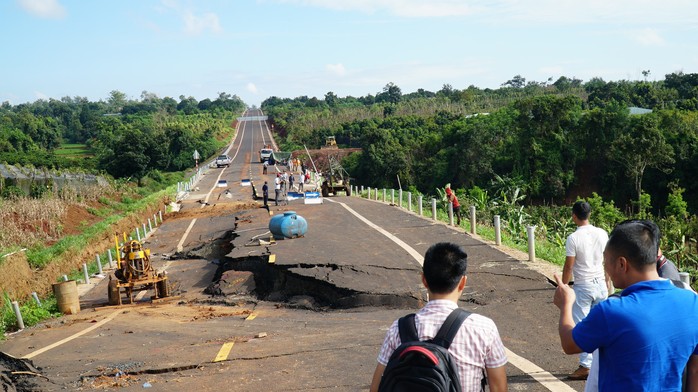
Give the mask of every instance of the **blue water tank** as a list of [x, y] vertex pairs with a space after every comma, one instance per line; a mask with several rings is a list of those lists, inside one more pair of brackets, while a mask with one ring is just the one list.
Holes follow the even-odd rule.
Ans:
[[301, 237], [305, 235], [307, 231], [307, 222], [303, 217], [299, 216], [293, 211], [289, 211], [281, 215], [276, 215], [272, 217], [269, 223], [269, 231], [273, 234], [274, 238], [278, 240], [286, 238], [292, 238]]

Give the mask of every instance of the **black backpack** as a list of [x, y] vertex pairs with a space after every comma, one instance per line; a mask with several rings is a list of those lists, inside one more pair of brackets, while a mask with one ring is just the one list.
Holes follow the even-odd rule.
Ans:
[[401, 391], [410, 392], [427, 391], [460, 392], [461, 388], [457, 369], [448, 349], [464, 321], [471, 313], [459, 308], [452, 311], [439, 330], [434, 339], [426, 341], [420, 341], [417, 333], [415, 321], [415, 314], [410, 314], [399, 319], [398, 323], [401, 345], [397, 347], [391, 356], [384, 371], [379, 387], [380, 392], [392, 392]]

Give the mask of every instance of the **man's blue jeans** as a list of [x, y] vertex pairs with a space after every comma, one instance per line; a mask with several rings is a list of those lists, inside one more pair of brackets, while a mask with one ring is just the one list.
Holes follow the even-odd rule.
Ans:
[[[576, 296], [576, 299], [572, 309], [572, 314], [575, 324], [579, 323], [582, 319], [586, 317], [591, 309], [593, 307], [604, 300], [608, 297], [608, 290], [605, 282], [603, 278], [596, 278], [591, 280], [577, 282], [576, 280], [572, 286]], [[592, 362], [592, 354], [583, 352], [579, 355], [580, 361], [580, 365], [590, 369]]]

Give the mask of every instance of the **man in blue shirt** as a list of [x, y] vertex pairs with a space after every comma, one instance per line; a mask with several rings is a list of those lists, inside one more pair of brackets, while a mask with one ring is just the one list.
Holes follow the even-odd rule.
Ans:
[[652, 222], [635, 220], [620, 223], [611, 233], [604, 252], [605, 271], [610, 277], [615, 287], [624, 289], [617, 300], [602, 302], [591, 310], [588, 316], [575, 326], [572, 316], [572, 308], [575, 298], [574, 291], [556, 275], [558, 286], [554, 298], [555, 305], [560, 309], [559, 332], [562, 347], [565, 353], [570, 354], [599, 350], [600, 368], [599, 379], [599, 391], [680, 391], [682, 386], [682, 373], [687, 366], [687, 391], [698, 391], [698, 296], [689, 291], [676, 288], [670, 281], [659, 278], [656, 267], [658, 227]]

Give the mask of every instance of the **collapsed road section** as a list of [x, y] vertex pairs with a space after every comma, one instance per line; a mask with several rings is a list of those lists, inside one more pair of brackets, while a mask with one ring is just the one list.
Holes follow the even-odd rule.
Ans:
[[[275, 242], [271, 240], [269, 245], [261, 245], [265, 254], [237, 257], [223, 257], [210, 285], [206, 288], [205, 293], [214, 296], [227, 296], [254, 295], [260, 300], [278, 302], [290, 307], [297, 307], [316, 310], [338, 308], [351, 308], [365, 306], [406, 307], [417, 307], [426, 301], [425, 293], [417, 284], [399, 291], [391, 290], [392, 285], [376, 285], [368, 284], [372, 277], [386, 272], [386, 267], [373, 265], [355, 265], [339, 263], [331, 260], [314, 262], [310, 259], [296, 262], [291, 264], [276, 262], [276, 255], [271, 252]], [[242, 242], [243, 238], [231, 231], [223, 238], [210, 244], [213, 249], [224, 249], [226, 242], [232, 246], [229, 256], [250, 248], [237, 249], [236, 243]], [[416, 268], [407, 269], [408, 275], [419, 276]], [[401, 273], [400, 269], [388, 272]]]

